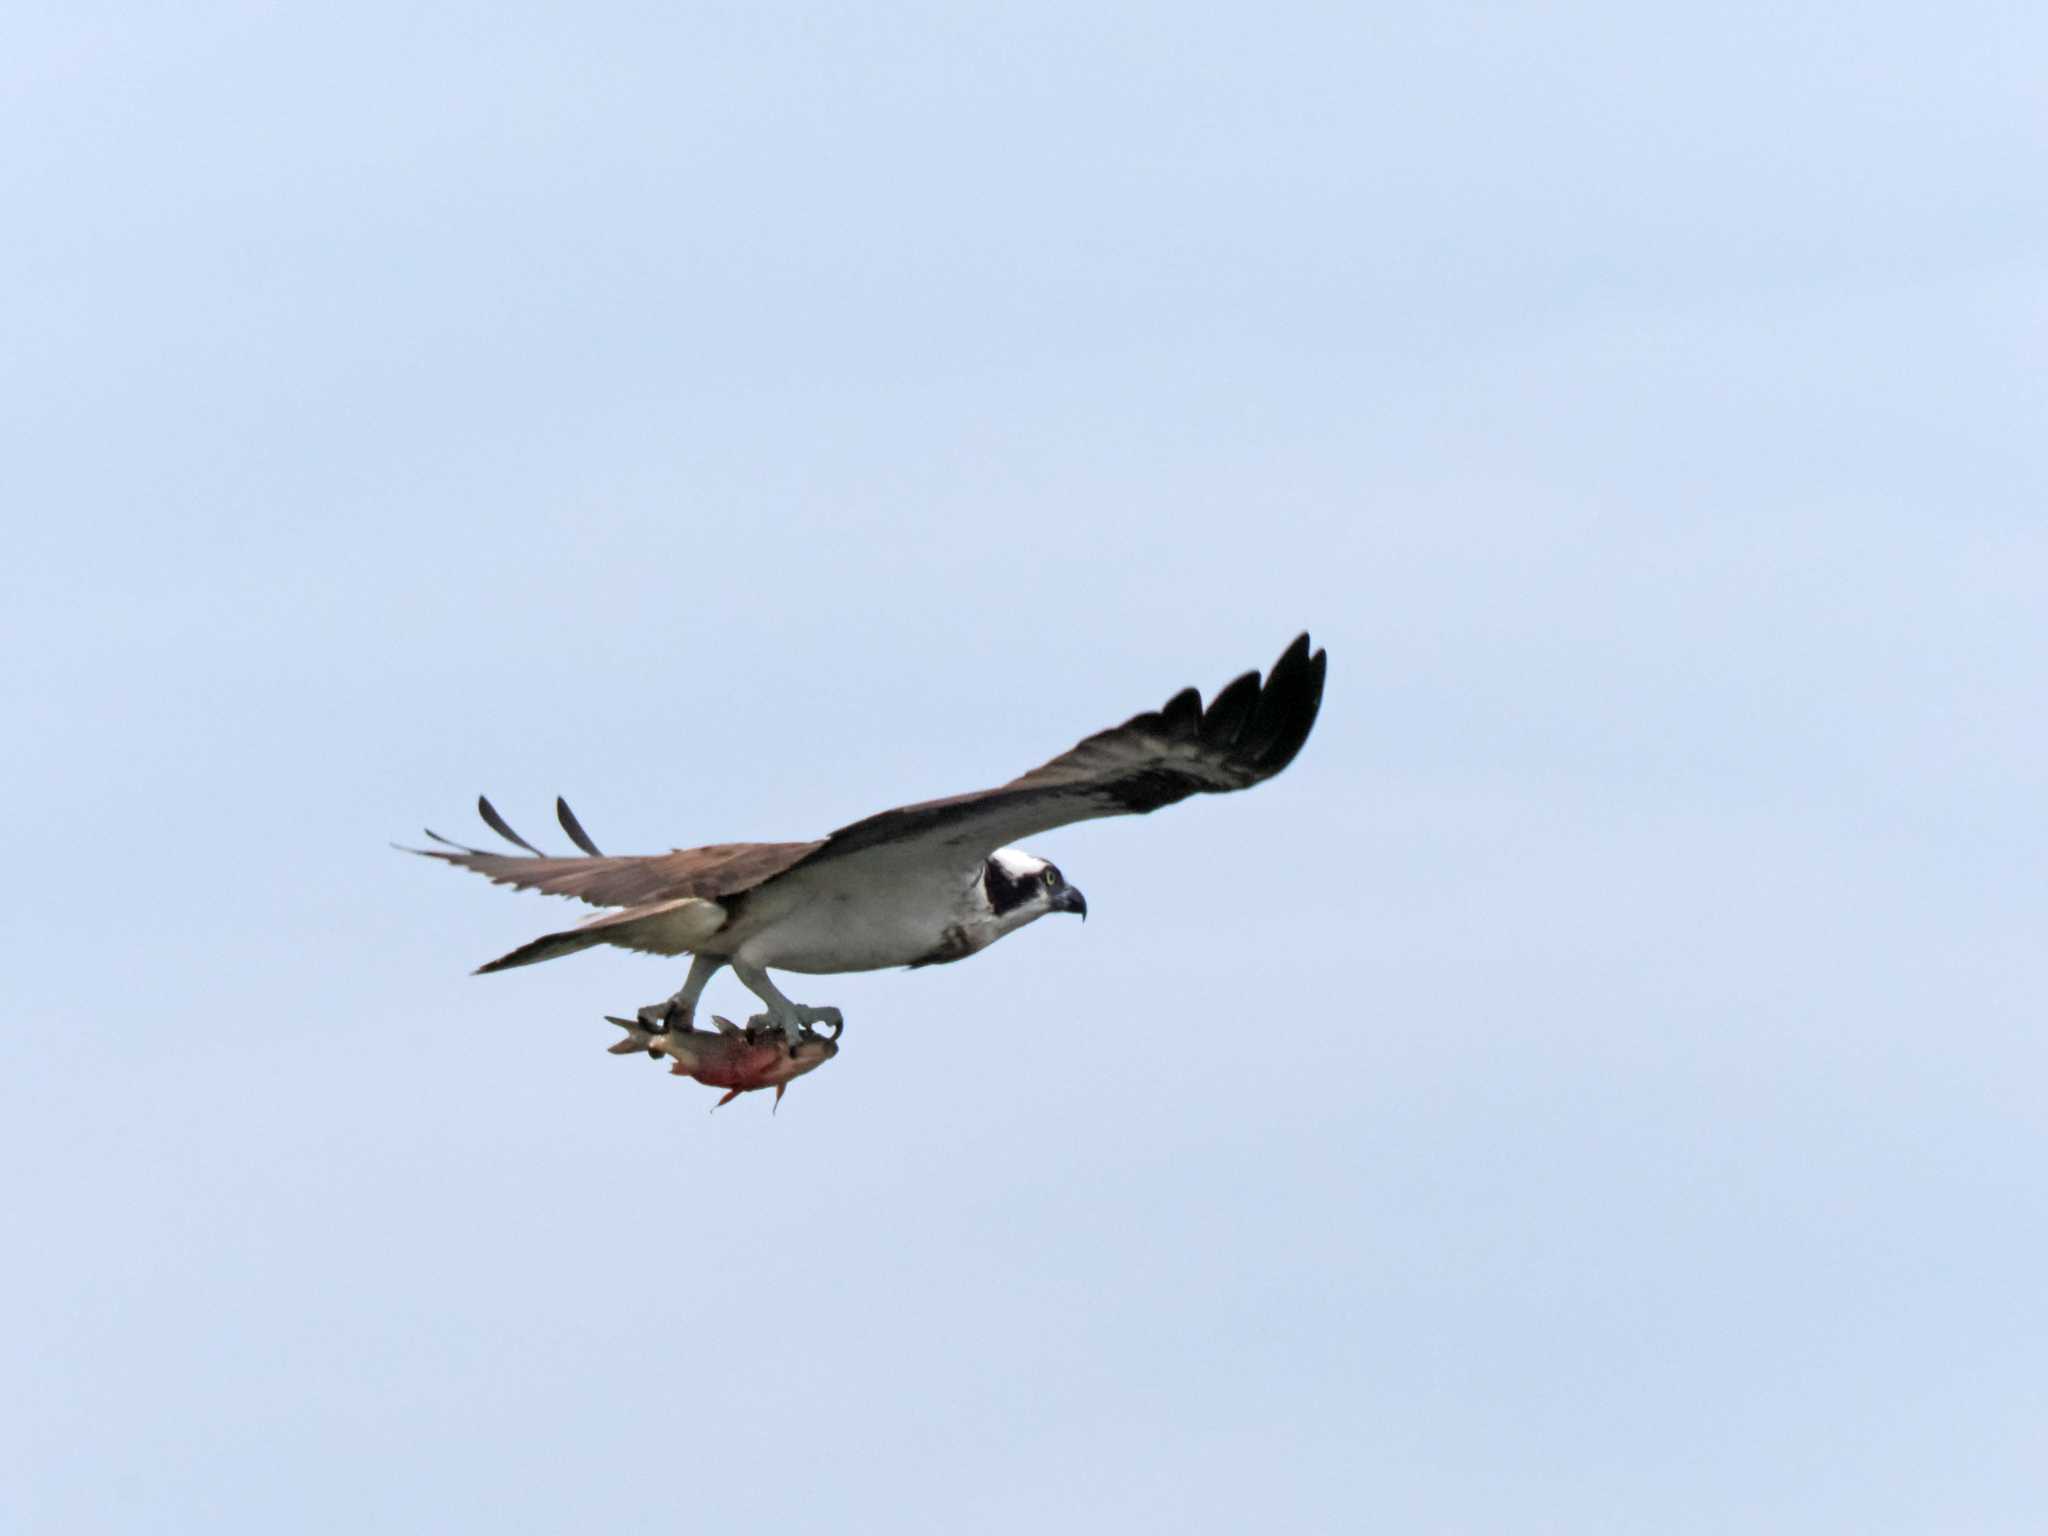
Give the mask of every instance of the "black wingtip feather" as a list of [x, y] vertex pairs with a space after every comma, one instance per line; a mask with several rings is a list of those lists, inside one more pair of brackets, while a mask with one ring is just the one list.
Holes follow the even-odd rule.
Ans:
[[[1306, 743], [1319, 713], [1326, 668], [1326, 654], [1319, 650], [1300, 667], [1289, 670], [1284, 694], [1278, 702], [1279, 727], [1274, 738], [1258, 756], [1257, 767], [1269, 778], [1286, 768]], [[1275, 682], [1279, 682], [1277, 666]]]
[[[1172, 740], [1195, 743], [1251, 774], [1250, 783], [1272, 777], [1284, 769], [1302, 749], [1319, 713], [1326, 663], [1325, 651], [1310, 652], [1310, 637], [1304, 631], [1283, 652], [1263, 679], [1257, 671], [1245, 673], [1224, 686], [1205, 712], [1195, 689], [1182, 690], [1157, 711], [1136, 717], [1127, 727], [1162, 733]], [[1147, 809], [1180, 796], [1163, 797], [1155, 786], [1137, 796]]]
[[539, 850], [516, 833], [492, 805], [485, 796], [480, 795], [478, 799], [478, 810], [481, 817], [491, 829], [510, 842], [536, 856], [543, 856]]
[[1219, 691], [1202, 718], [1200, 726], [1200, 738], [1203, 744], [1213, 750], [1228, 752], [1234, 748], [1256, 705], [1260, 690], [1260, 674], [1256, 671], [1249, 671], [1234, 680]]
[[558, 797], [556, 808], [559, 822], [572, 841], [587, 854], [593, 857], [602, 857], [600, 851], [579, 822], [563, 797]]
[[1319, 708], [1324, 663], [1323, 652], [1310, 657], [1306, 632], [1291, 643], [1269, 671], [1229, 752], [1233, 759], [1256, 772], [1261, 779], [1271, 777], [1286, 767], [1305, 743]]
[[1298, 641], [1274, 665], [1266, 677], [1258, 699], [1232, 754], [1237, 759], [1255, 764], [1263, 761], [1286, 733], [1291, 713], [1290, 705], [1297, 694], [1305, 661], [1297, 656]]
[[1169, 737], [1175, 739], [1192, 738], [1198, 733], [1202, 718], [1202, 701], [1198, 690], [1191, 686], [1174, 695], [1159, 711], [1162, 728]]

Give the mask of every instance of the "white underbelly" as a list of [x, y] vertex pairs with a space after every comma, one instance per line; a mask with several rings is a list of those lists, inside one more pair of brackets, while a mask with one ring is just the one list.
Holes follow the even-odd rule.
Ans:
[[735, 957], [749, 964], [807, 974], [822, 974], [906, 966], [935, 954], [966, 915], [960, 903], [932, 899], [931, 891], [820, 880], [784, 891], [763, 890], [743, 919]]

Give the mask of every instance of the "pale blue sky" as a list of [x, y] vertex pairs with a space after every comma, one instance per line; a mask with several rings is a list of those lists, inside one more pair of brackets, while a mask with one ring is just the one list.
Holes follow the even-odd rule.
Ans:
[[[2048, 1502], [2048, 1050], [2044, 366], [2048, 22], [2026, 7], [792, 7], [31, 6], [0, 59], [0, 324], [9, 901], [0, 1179], [15, 1255], [1, 1276], [0, 1526], [31, 1531], [2034, 1531]], [[606, 1054], [601, 1016], [670, 991], [680, 967], [610, 952], [480, 980], [468, 968], [576, 912], [391, 853], [423, 823], [464, 835], [479, 789], [536, 838], [563, 791], [607, 849], [813, 835], [888, 804], [992, 783], [1174, 691], [1266, 664], [1305, 625], [1332, 656], [1324, 719], [1293, 770], [1261, 790], [1038, 840], [1090, 897], [1089, 923], [1044, 923], [959, 967], [807, 983], [850, 1017], [843, 1055], [769, 1113]]]

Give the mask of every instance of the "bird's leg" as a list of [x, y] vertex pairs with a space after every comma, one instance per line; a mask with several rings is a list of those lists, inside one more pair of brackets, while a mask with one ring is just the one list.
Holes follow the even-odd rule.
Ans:
[[695, 956], [683, 987], [665, 1002], [647, 1005], [638, 1010], [638, 1016], [642, 1023], [660, 1033], [676, 1030], [688, 1031], [693, 1027], [694, 1011], [701, 994], [711, 979], [726, 963], [723, 959], [700, 954]]
[[764, 969], [734, 959], [731, 963], [740, 980], [769, 1006], [767, 1011], [748, 1020], [750, 1028], [772, 1026], [780, 1029], [788, 1043], [793, 1046], [799, 1041], [805, 1028], [817, 1024], [827, 1024], [837, 1029], [844, 1026], [839, 1009], [799, 1004], [786, 997], [769, 979]]

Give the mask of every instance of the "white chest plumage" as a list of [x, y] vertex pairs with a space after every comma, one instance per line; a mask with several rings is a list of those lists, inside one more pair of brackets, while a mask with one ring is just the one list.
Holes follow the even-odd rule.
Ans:
[[827, 863], [756, 892], [732, 925], [729, 939], [731, 956], [748, 964], [809, 974], [826, 974], [904, 966], [971, 953], [997, 938], [999, 929], [979, 879], [971, 875], [935, 881], [930, 870], [907, 869], [897, 878], [876, 878], [877, 871]]

